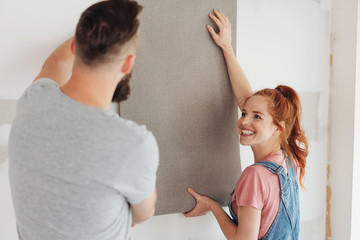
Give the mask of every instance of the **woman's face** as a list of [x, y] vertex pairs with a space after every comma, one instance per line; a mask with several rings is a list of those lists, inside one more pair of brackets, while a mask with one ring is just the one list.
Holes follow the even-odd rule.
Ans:
[[268, 103], [265, 97], [261, 96], [252, 96], [246, 103], [242, 110], [242, 114], [238, 122], [238, 129], [240, 136], [240, 144], [254, 147], [257, 146], [272, 146], [277, 143], [281, 132], [278, 127], [274, 124], [272, 116], [268, 113]]

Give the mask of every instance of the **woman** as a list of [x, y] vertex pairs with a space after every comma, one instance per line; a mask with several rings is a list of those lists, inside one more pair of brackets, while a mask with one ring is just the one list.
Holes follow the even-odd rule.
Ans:
[[246, 168], [240, 178], [233, 193], [229, 206], [230, 218], [218, 203], [205, 196], [200, 195], [190, 188], [188, 190], [190, 194], [194, 196], [197, 202], [193, 210], [185, 214], [186, 217], [200, 216], [211, 210], [214, 215], [227, 239], [298, 239], [299, 231], [299, 208], [298, 181], [301, 185], [305, 170], [306, 157], [308, 152], [308, 142], [300, 125], [301, 105], [297, 93], [290, 87], [281, 85], [273, 89], [264, 89], [253, 93], [247, 80], [237, 61], [231, 45], [231, 24], [229, 20], [222, 12], [214, 10], [215, 15], [209, 14], [210, 18], [215, 22], [219, 29], [217, 34], [209, 24], [207, 28], [216, 43], [222, 50], [225, 58], [232, 87], [242, 114], [238, 122], [238, 127], [241, 145], [251, 146], [254, 156], [255, 164]]

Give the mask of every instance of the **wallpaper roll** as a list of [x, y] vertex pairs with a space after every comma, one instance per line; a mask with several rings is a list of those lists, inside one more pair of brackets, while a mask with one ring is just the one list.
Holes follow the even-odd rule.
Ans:
[[140, 38], [135, 65], [132, 78], [130, 82], [131, 92], [129, 99], [120, 105], [120, 112], [121, 116], [146, 125], [155, 136], [159, 144], [160, 158], [157, 183], [158, 199], [156, 210], [156, 215], [190, 211], [195, 205], [195, 200], [188, 194], [186, 189], [190, 186], [200, 193], [208, 196], [218, 201], [221, 205], [226, 205], [241, 173], [239, 151], [239, 139], [237, 129], [237, 107], [226, 70], [226, 65], [221, 50], [216, 46], [206, 28], [207, 23], [215, 27], [208, 15], [214, 8], [219, 9], [229, 16], [232, 23], [233, 41], [234, 46], [236, 33], [236, 0], [184, 0], [180, 1], [141, 0], [138, 2], [145, 7], [140, 17]]

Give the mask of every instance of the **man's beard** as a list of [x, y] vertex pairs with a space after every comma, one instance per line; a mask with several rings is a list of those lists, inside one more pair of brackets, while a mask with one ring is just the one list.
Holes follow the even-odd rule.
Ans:
[[125, 75], [121, 80], [117, 86], [114, 93], [112, 100], [112, 102], [116, 102], [119, 103], [127, 99], [130, 93], [129, 80], [130, 82], [132, 72], [130, 73]]

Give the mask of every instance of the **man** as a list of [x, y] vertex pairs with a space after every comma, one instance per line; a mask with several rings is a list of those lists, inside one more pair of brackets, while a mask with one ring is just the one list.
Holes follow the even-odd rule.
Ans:
[[154, 137], [145, 127], [124, 119], [108, 110], [112, 101], [126, 100], [129, 90], [128, 83], [135, 59], [135, 52], [138, 39], [138, 15], [143, 8], [134, 1], [128, 0], [109, 0], [94, 4], [83, 13], [77, 25], [75, 38], [67, 41], [57, 48], [46, 60], [40, 73], [35, 79], [33, 84], [25, 91], [18, 103], [16, 116], [12, 126], [9, 142], [10, 181], [20, 240], [35, 239], [40, 240], [71, 239], [82, 240], [129, 239], [131, 226], [150, 218], [154, 214], [156, 198], [155, 182], [158, 163], [158, 148]]

